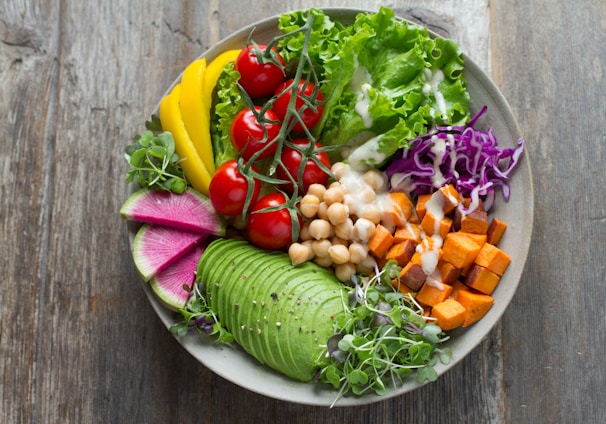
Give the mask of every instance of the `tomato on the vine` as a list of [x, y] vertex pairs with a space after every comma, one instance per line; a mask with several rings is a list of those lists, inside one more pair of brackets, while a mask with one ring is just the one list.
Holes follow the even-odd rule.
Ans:
[[[289, 174], [299, 186], [303, 188], [303, 194], [307, 191], [310, 185], [316, 183], [326, 185], [330, 174], [324, 171], [312, 157], [308, 156], [304, 166], [301, 181], [299, 178], [299, 173], [302, 165], [303, 155], [297, 150], [289, 145], [285, 145], [282, 151], [281, 157], [281, 161], [285, 168], [279, 166], [276, 171], [276, 176], [280, 179], [290, 181]], [[331, 166], [329, 158], [326, 152], [317, 150], [323, 147], [319, 142], [315, 142], [313, 155], [318, 162], [322, 164], [329, 170]], [[290, 142], [304, 151], [308, 148], [310, 141], [301, 137]], [[282, 186], [281, 188], [291, 193], [295, 190], [291, 182]]]
[[[228, 216], [235, 216], [243, 213], [244, 208], [249, 186], [247, 179], [238, 169], [238, 165], [236, 160], [229, 160], [222, 164], [216, 171], [211, 180], [209, 187], [209, 197], [215, 210], [219, 213]], [[259, 180], [253, 179], [252, 195], [249, 204], [249, 208], [256, 203], [260, 192], [261, 184]], [[253, 165], [251, 168], [254, 172], [259, 172]]]
[[[300, 80], [297, 86], [297, 97], [295, 101], [295, 108], [299, 113], [304, 124], [307, 129], [311, 129], [320, 121], [324, 108], [323, 104], [324, 98], [321, 92], [312, 81]], [[291, 79], [279, 85], [273, 94], [278, 97], [274, 101], [272, 109], [283, 122], [286, 116], [293, 92], [292, 88], [295, 81]], [[297, 121], [292, 128], [293, 131], [303, 131], [303, 126], [300, 121]], [[311, 103], [311, 105], [307, 105], [304, 99]]]
[[[270, 61], [263, 63], [259, 63], [254, 46], [250, 45], [241, 51], [235, 62], [235, 70], [240, 73], [240, 77], [239, 82], [249, 96], [253, 99], [271, 96], [274, 92], [277, 86], [284, 81], [285, 77], [283, 68]], [[259, 51], [265, 52], [268, 46], [261, 44], [257, 44]], [[276, 57], [281, 64], [284, 65], [284, 59], [276, 52]]]
[[[246, 108], [239, 112], [234, 119], [231, 125], [230, 132], [230, 138], [233, 145], [236, 150], [245, 160], [249, 160], [254, 154], [263, 149], [263, 152], [257, 157], [260, 159], [271, 156], [275, 153], [277, 147], [276, 138], [280, 131], [280, 127], [279, 119], [271, 109], [267, 109], [261, 118], [261, 106], [254, 106], [254, 112], [251, 108]], [[259, 117], [263, 125], [263, 127], [257, 118]]]
[[[251, 210], [247, 222], [247, 231], [249, 239], [253, 244], [263, 249], [274, 250], [280, 249], [292, 243], [292, 238], [293, 222], [289, 211], [286, 205], [288, 199], [282, 192], [277, 192], [268, 194], [258, 200]], [[276, 208], [281, 208], [269, 211], [261, 211], [267, 208]], [[297, 215], [299, 222], [301, 224], [301, 217]]]

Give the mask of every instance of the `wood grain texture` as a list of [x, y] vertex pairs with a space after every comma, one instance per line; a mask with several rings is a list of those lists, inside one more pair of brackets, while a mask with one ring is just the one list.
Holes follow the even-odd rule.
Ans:
[[[535, 191], [535, 226], [526, 275], [503, 321], [504, 386], [507, 396], [503, 399], [508, 422], [600, 422], [606, 417], [604, 403], [597, 401], [596, 393], [604, 390], [606, 375], [601, 364], [601, 351], [606, 344], [605, 333], [606, 316], [602, 306], [606, 297], [604, 249], [606, 242], [606, 195], [603, 187], [605, 133], [603, 129], [606, 113], [604, 67], [606, 63], [606, 47], [603, 42], [606, 31], [606, 2], [562, 2], [555, 8], [551, 2], [494, 2], [491, 8], [493, 36], [493, 73], [495, 80], [509, 100], [528, 143], [528, 150], [533, 163]], [[520, 344], [520, 339], [534, 342]]]
[[245, 25], [274, 14], [302, 7], [341, 7], [342, 1], [271, 0], [164, 2], [157, 0], [90, 2], [6, 0], [0, 3], [0, 267], [6, 279], [0, 288], [0, 423], [130, 422], [134, 423], [379, 422], [481, 423], [602, 422], [606, 409], [598, 396], [606, 387], [601, 365], [605, 341], [606, 266], [602, 256], [606, 242], [606, 201], [603, 187], [604, 123], [606, 3], [591, 1], [441, 0], [380, 2], [372, 0], [349, 1], [347, 6], [372, 9], [382, 4], [461, 43], [465, 52], [493, 77], [510, 102], [526, 140], [533, 164], [536, 214], [532, 248], [522, 284], [505, 316], [479, 347], [440, 380], [409, 394], [363, 407], [329, 410], [273, 400], [244, 390], [219, 377], [194, 360], [163, 327], [144, 296], [130, 256], [125, 227], [117, 213], [127, 194], [123, 148], [144, 123], [169, 85], [191, 61], [212, 44]]

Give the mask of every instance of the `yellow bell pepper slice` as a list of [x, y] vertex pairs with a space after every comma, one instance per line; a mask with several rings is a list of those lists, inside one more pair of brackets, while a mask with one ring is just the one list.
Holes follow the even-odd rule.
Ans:
[[207, 67], [205, 58], [201, 58], [189, 64], [184, 71], [181, 82], [181, 95], [179, 100], [182, 118], [186, 129], [200, 157], [209, 173], [213, 175], [215, 170], [214, 159], [210, 134], [210, 109], [204, 104], [203, 99], [206, 91], [208, 91], [204, 83], [204, 79]]
[[227, 63], [235, 61], [242, 50], [226, 50], [209, 63], [205, 73], [203, 85], [205, 89], [203, 93], [203, 102], [207, 110], [210, 111], [212, 106], [213, 95], [213, 91], [224, 67]]
[[182, 160], [181, 165], [188, 180], [193, 188], [208, 196], [208, 190], [211, 178], [211, 174], [209, 173], [195, 147], [193, 142], [186, 129], [182, 117], [179, 102], [181, 95], [181, 84], [177, 84], [169, 94], [163, 98], [160, 104], [159, 111], [160, 120], [163, 129], [172, 133], [175, 143], [175, 149], [177, 153]]

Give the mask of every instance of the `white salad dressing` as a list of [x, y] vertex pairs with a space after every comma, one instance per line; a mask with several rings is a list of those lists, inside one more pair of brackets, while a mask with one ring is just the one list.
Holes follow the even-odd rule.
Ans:
[[433, 275], [433, 279], [439, 282], [441, 279], [437, 266], [439, 258], [439, 251], [443, 243], [443, 239], [439, 234], [440, 222], [444, 217], [442, 197], [440, 196], [432, 196], [425, 205], [427, 212], [433, 215], [435, 219], [433, 234], [430, 238], [424, 237], [422, 242], [417, 247], [417, 251], [421, 256], [421, 266], [425, 274], [429, 276]]
[[373, 123], [373, 119], [369, 111], [370, 103], [370, 97], [369, 90], [373, 87], [367, 83], [363, 83], [360, 88], [360, 93], [358, 94], [356, 103], [354, 108], [356, 112], [361, 118], [366, 128], [370, 128]]
[[[425, 83], [423, 87], [422, 91], [425, 96], [432, 94], [438, 107], [438, 109], [442, 119], [447, 120], [446, 109], [446, 104], [445, 99], [443, 95], [439, 90], [439, 85], [444, 79], [444, 72], [440, 69], [431, 70], [426, 68], [424, 71]], [[432, 117], [435, 113], [432, 108]]]
[[[456, 170], [455, 167], [457, 160], [457, 155], [455, 147], [455, 142], [454, 135], [452, 134], [447, 134], [447, 138], [450, 149], [449, 156], [450, 154], [450, 170], [458, 180], [459, 174]], [[448, 131], [452, 129], [452, 127], [448, 127]]]
[[370, 128], [374, 122], [369, 112], [370, 102], [370, 97], [369, 90], [372, 89], [372, 77], [365, 67], [359, 65], [356, 57], [355, 64], [356, 69], [350, 83], [352, 90], [358, 95], [354, 109], [361, 118], [366, 128]]
[[434, 173], [432, 177], [431, 176], [433, 186], [437, 188], [441, 187], [446, 181], [444, 176], [441, 171], [440, 166], [446, 153], [446, 141], [434, 134], [431, 139], [432, 145], [430, 149], [434, 156], [433, 165], [432, 165]]
[[[339, 181], [345, 192], [344, 199], [344, 205], [348, 208], [350, 213], [359, 217], [363, 215], [365, 209], [370, 206], [378, 208], [381, 214], [382, 220], [385, 215], [384, 211], [393, 211], [395, 206], [387, 190], [387, 184], [383, 184], [382, 188], [378, 190], [373, 189], [373, 187], [364, 180], [364, 171], [349, 166], [340, 178]], [[383, 223], [387, 226], [389, 223]]]
[[379, 164], [387, 160], [387, 155], [379, 151], [380, 145], [379, 143], [383, 135], [381, 134], [370, 139], [363, 144], [355, 148], [350, 154], [348, 158], [348, 161], [351, 167], [357, 170], [364, 170], [368, 168], [364, 163], [374, 163]]

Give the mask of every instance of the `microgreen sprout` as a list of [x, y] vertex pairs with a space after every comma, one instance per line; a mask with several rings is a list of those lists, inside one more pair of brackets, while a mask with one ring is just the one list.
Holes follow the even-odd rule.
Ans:
[[[188, 302], [179, 311], [183, 319], [170, 327], [171, 333], [181, 337], [195, 332], [204, 333], [210, 335], [217, 335], [217, 341], [227, 343], [233, 341], [233, 335], [226, 330], [220, 323], [216, 315], [210, 308], [204, 295], [204, 287], [202, 283], [198, 283], [193, 286]], [[185, 289], [189, 290], [188, 286], [184, 286]]]
[[125, 157], [131, 168], [127, 171], [126, 178], [127, 183], [135, 181], [142, 187], [153, 187], [171, 191], [180, 194], [184, 192], [187, 186], [187, 182], [180, 164], [181, 160], [175, 150], [175, 143], [171, 133], [162, 131], [158, 120], [156, 116], [146, 123], [147, 130], [134, 138], [134, 143], [125, 148]]
[[326, 344], [326, 356], [333, 359], [319, 371], [318, 380], [329, 384], [340, 390], [336, 400], [350, 392], [359, 395], [372, 391], [379, 395], [385, 394], [392, 387], [402, 382], [407, 376], [416, 372], [417, 382], [434, 381], [438, 376], [433, 367], [438, 359], [445, 364], [449, 361], [451, 354], [448, 349], [442, 349], [437, 346], [447, 340], [442, 330], [429, 319], [423, 316], [423, 309], [409, 296], [396, 291], [392, 285], [392, 279], [399, 279], [399, 267], [393, 262], [388, 262], [381, 271], [375, 274], [372, 278], [356, 276], [353, 280], [354, 286], [351, 291], [348, 302], [343, 301], [344, 313], [335, 324], [335, 334]]

